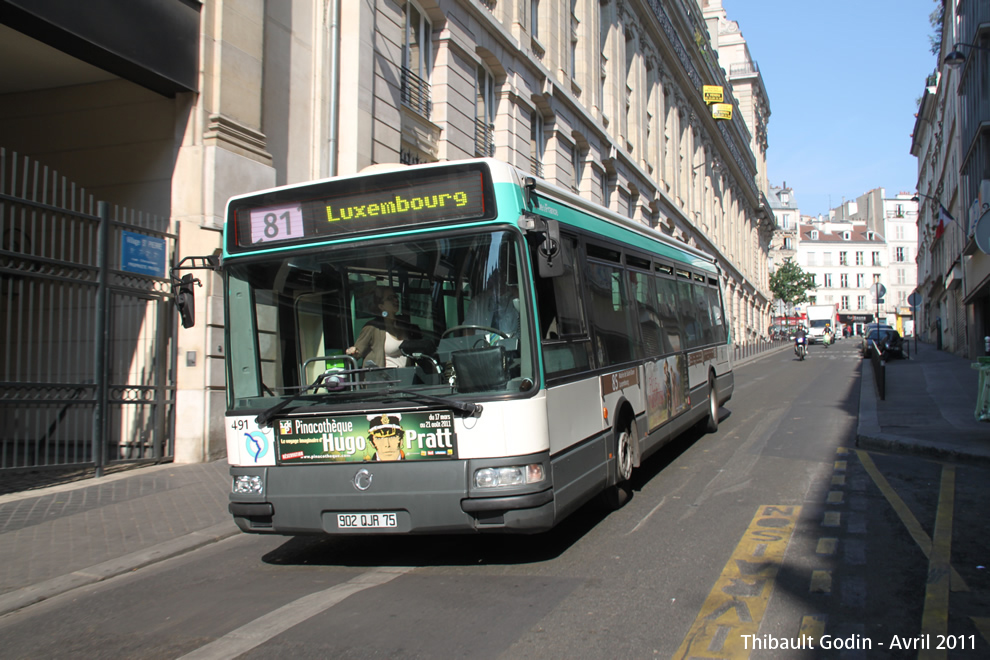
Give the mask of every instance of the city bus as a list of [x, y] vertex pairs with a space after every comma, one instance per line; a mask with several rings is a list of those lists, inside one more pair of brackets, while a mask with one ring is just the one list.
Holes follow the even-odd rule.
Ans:
[[535, 533], [546, 531], [593, 498], [616, 508], [629, 498], [632, 472], [652, 453], [692, 426], [717, 431], [720, 408], [733, 394], [731, 344], [717, 262], [709, 255], [493, 158], [398, 166], [236, 196], [228, 202], [221, 258], [213, 260], [224, 286], [227, 414], [224, 423], [232, 486], [228, 509], [243, 532], [280, 534]]

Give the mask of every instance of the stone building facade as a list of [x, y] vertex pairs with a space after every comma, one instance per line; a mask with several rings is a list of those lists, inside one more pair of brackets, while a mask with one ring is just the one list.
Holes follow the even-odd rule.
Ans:
[[[171, 27], [151, 20], [162, 7], [195, 20], [193, 32], [176, 29], [171, 47], [196, 55], [175, 81], [149, 63], [128, 61], [96, 35], [85, 45], [57, 37], [82, 19], [68, 10], [62, 16], [36, 16], [27, 0], [0, 0], [0, 39], [17, 51], [18, 78], [4, 76], [0, 95], [0, 144], [48, 164], [106, 199], [170, 218], [179, 237], [176, 258], [211, 253], [219, 247], [226, 202], [234, 194], [358, 171], [376, 163], [413, 163], [494, 155], [627, 216], [714, 254], [722, 265], [730, 325], [737, 342], [755, 339], [770, 321], [767, 258], [773, 221], [765, 195], [767, 98], [752, 62], [728, 73], [720, 62], [719, 40], [732, 38], [738, 51], [738, 30], [709, 29], [725, 20], [720, 3], [699, 0], [134, 0], [126, 13], [104, 7], [133, 47]], [[197, 294], [197, 326], [177, 329], [175, 460], [202, 461], [223, 455], [224, 370], [221, 280], [207, 273]], [[715, 120], [701, 93], [703, 85], [721, 85], [737, 113], [731, 120]]]

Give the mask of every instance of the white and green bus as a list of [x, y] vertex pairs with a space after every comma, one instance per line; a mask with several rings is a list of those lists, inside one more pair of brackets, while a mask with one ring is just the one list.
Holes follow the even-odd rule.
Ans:
[[285, 535], [490, 532], [533, 533], [548, 530], [596, 495], [616, 507], [628, 498], [631, 473], [653, 452], [693, 425], [717, 431], [719, 407], [732, 396], [734, 384], [718, 263], [711, 256], [496, 160], [479, 159], [377, 170], [234, 197], [228, 204], [221, 270], [225, 289], [227, 390], [226, 441], [232, 481], [229, 510], [242, 531]]

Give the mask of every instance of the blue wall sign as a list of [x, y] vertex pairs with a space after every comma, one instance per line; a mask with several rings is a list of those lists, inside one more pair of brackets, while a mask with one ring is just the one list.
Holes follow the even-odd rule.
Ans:
[[121, 254], [121, 269], [125, 271], [159, 277], [165, 277], [166, 252], [166, 239], [127, 231], [122, 231]]

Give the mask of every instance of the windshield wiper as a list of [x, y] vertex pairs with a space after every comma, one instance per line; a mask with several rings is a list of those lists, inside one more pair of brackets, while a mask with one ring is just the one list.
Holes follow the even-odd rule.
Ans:
[[313, 383], [267, 409], [258, 415], [255, 421], [261, 426], [269, 426], [272, 419], [289, 405], [312, 390], [314, 392], [321, 387], [326, 387], [328, 391], [337, 391], [362, 384], [358, 382], [352, 382], [345, 377], [351, 374], [368, 372], [373, 369], [331, 369], [317, 376]]
[[404, 394], [418, 400], [423, 403], [434, 403], [449, 407], [468, 416], [480, 416], [483, 408], [481, 404], [436, 396], [404, 389], [386, 388], [384, 392], [386, 395], [397, 394]]

